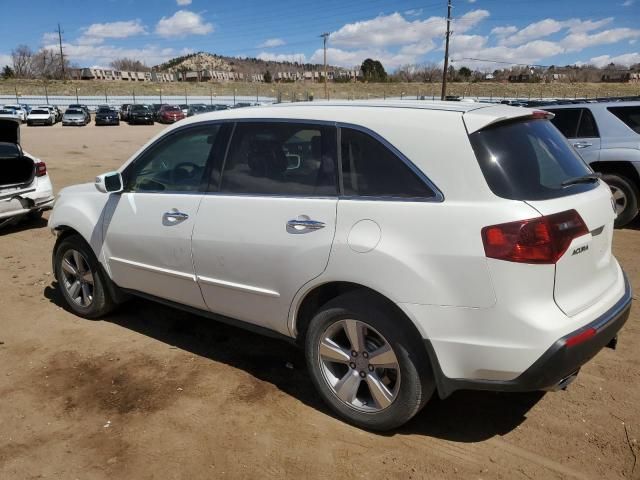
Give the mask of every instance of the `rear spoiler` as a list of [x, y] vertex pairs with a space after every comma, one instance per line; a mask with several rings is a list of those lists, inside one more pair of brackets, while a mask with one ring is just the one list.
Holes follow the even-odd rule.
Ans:
[[469, 134], [474, 133], [490, 125], [512, 120], [529, 118], [533, 119], [540, 118], [551, 119], [555, 116], [553, 113], [538, 109], [532, 109], [521, 107], [515, 107], [503, 105], [490, 106], [490, 107], [475, 109], [467, 112], [463, 114], [463, 120]]

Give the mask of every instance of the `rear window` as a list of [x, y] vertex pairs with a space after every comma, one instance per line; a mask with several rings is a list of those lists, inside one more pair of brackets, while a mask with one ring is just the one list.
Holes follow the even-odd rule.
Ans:
[[562, 183], [567, 180], [588, 174], [592, 172], [557, 129], [548, 120], [525, 120], [494, 125], [470, 135], [471, 143], [487, 183], [495, 195], [505, 198], [516, 200], [542, 200], [576, 194], [595, 188], [597, 183], [580, 183], [563, 187]]
[[609, 107], [608, 110], [623, 122], [636, 133], [640, 133], [640, 107], [629, 106], [627, 107]]

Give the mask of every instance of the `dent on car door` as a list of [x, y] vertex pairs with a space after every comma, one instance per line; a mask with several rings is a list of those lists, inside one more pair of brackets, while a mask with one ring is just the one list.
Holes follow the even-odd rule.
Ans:
[[191, 237], [197, 212], [206, 184], [206, 171], [211, 157], [215, 155], [214, 145], [218, 136], [224, 134], [219, 125], [210, 124], [181, 129], [163, 138], [134, 161], [124, 172], [125, 189], [122, 194], [113, 195], [106, 212], [104, 229], [105, 247], [105, 258], [113, 280], [120, 286], [199, 308], [204, 308], [204, 302], [195, 278], [191, 253]]
[[305, 284], [322, 273], [327, 265], [335, 230], [337, 198], [336, 163], [336, 127], [312, 124], [268, 122], [239, 122], [235, 127], [225, 162], [213, 171], [212, 191], [203, 198], [193, 236], [193, 255], [197, 278], [209, 309], [213, 312], [259, 325], [287, 334], [287, 314], [295, 293]]

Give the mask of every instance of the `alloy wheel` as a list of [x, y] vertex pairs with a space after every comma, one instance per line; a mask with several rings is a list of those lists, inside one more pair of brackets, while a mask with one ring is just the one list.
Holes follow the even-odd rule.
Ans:
[[397, 398], [400, 385], [400, 367], [396, 355], [388, 341], [377, 331], [365, 322], [353, 319], [343, 319], [330, 325], [322, 335], [318, 347], [318, 359], [324, 379], [336, 397], [350, 407], [362, 412], [376, 413], [389, 407]]
[[77, 250], [69, 249], [64, 254], [61, 261], [62, 283], [70, 299], [76, 304], [85, 308], [90, 306], [93, 300], [94, 290], [94, 280], [93, 273], [85, 256]]
[[628, 200], [626, 195], [623, 190], [614, 186], [610, 186], [614, 203], [615, 205], [616, 214], [619, 215], [626, 209]]

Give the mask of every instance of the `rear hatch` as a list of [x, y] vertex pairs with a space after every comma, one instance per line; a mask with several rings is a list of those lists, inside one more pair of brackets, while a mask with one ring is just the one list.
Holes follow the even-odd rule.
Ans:
[[[33, 181], [35, 174], [35, 166], [34, 162], [31, 158], [24, 156], [20, 144], [20, 125], [19, 121], [11, 119], [0, 119], [0, 188], [4, 194], [8, 191], [12, 192], [20, 189], [29, 184]], [[1, 201], [4, 195], [0, 199]]]
[[503, 250], [495, 249], [496, 258], [525, 263], [542, 263], [555, 264], [554, 299], [559, 308], [568, 316], [573, 316], [592, 305], [615, 283], [618, 273], [617, 263], [611, 252], [614, 216], [609, 188], [598, 179], [555, 127], [545, 117], [544, 112], [529, 112], [529, 116], [497, 122], [481, 127], [470, 134], [471, 143], [488, 185], [498, 197], [523, 201], [540, 213], [542, 218], [495, 227], [491, 239], [483, 232], [486, 250], [488, 241], [499, 239]]

